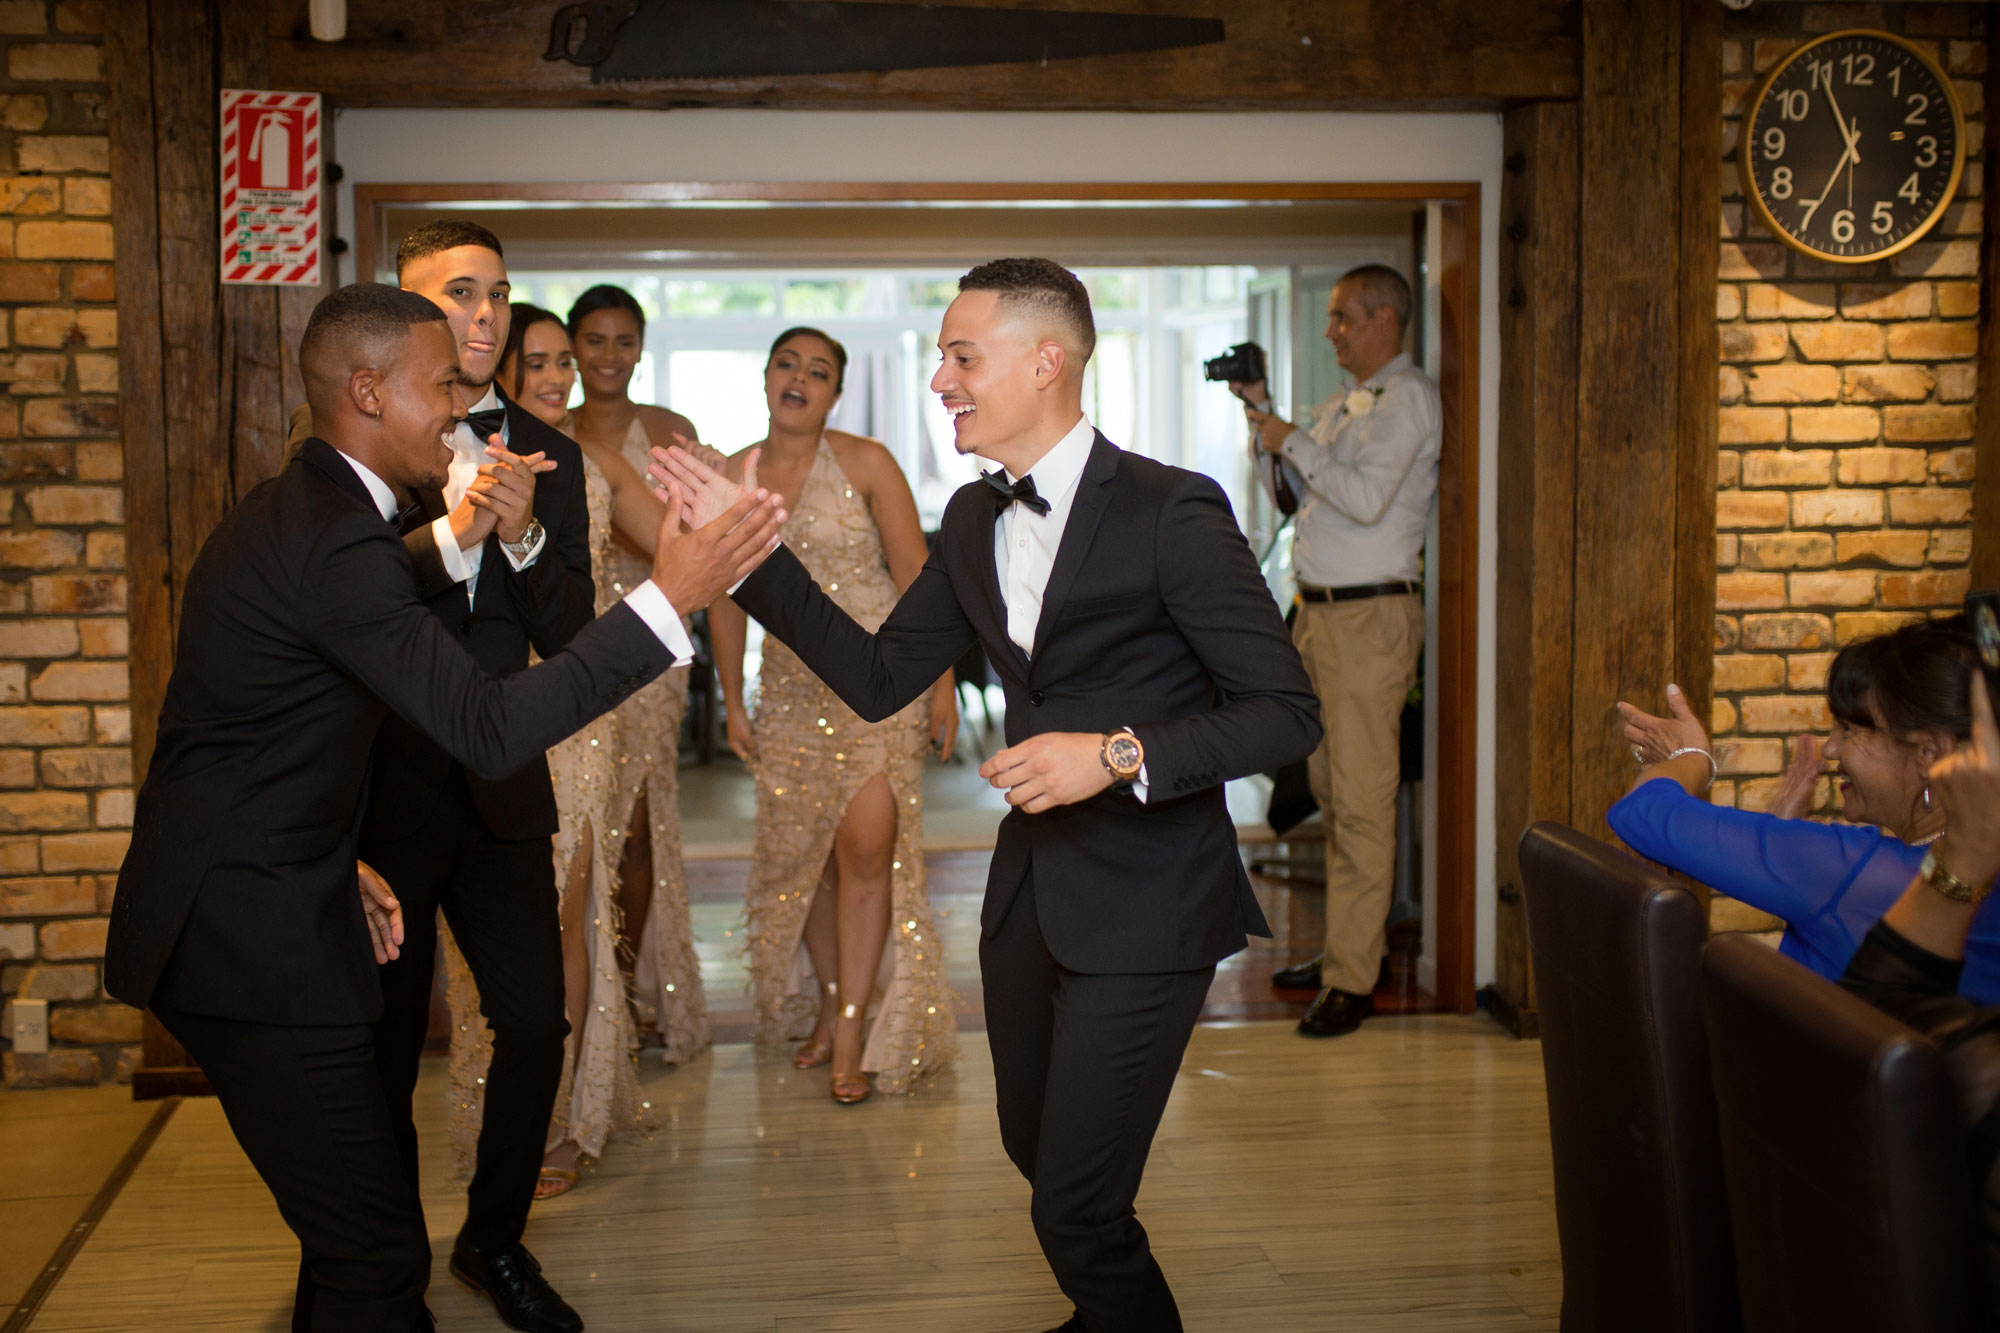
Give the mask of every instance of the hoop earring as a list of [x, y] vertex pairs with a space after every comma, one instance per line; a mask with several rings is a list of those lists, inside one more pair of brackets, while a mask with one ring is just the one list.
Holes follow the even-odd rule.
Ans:
[[1925, 813], [1930, 813], [1932, 809], [1932, 795], [1930, 786], [1927, 782], [1922, 791], [1921, 798], [1922, 807]]

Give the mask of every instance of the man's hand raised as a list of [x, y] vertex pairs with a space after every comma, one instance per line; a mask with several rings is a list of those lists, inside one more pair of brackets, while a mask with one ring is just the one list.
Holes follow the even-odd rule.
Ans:
[[739, 493], [732, 503], [715, 516], [685, 532], [680, 524], [684, 515], [697, 511], [678, 481], [671, 480], [657, 489], [668, 512], [661, 524], [651, 577], [677, 612], [687, 614], [706, 606], [756, 569], [780, 543], [785, 512], [770, 492], [731, 486]]
[[677, 486], [685, 512], [677, 510], [691, 528], [702, 528], [730, 509], [747, 493], [758, 493], [757, 467], [760, 451], [752, 449], [743, 459], [741, 484], [733, 480], [715, 466], [694, 454], [689, 447], [675, 446], [663, 449], [654, 446], [649, 471], [657, 490], [671, 483]]

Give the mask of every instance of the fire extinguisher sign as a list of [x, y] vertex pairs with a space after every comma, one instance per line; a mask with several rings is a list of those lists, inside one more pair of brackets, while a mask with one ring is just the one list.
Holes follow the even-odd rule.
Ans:
[[314, 94], [246, 90], [222, 90], [220, 119], [221, 279], [225, 284], [316, 286], [321, 285], [320, 201], [321, 195], [321, 96]]

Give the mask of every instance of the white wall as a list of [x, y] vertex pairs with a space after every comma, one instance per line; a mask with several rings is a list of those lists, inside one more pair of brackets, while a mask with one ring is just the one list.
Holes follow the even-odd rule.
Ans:
[[354, 182], [816, 182], [1477, 181], [1481, 183], [1478, 560], [1477, 911], [1476, 978], [1481, 986], [1494, 978], [1494, 750], [1498, 361], [1498, 244], [1502, 131], [1495, 114], [1187, 114], [714, 111], [528, 110], [417, 111], [356, 109], [337, 113], [334, 142], [344, 174], [339, 217], [351, 227]]

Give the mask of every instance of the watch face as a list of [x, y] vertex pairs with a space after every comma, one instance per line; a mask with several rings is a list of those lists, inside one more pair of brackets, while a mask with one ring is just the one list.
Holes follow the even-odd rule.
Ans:
[[1141, 762], [1141, 750], [1136, 740], [1128, 736], [1119, 736], [1111, 739], [1109, 751], [1112, 767], [1120, 772], [1136, 772]]

